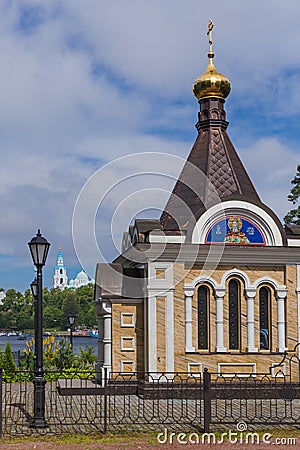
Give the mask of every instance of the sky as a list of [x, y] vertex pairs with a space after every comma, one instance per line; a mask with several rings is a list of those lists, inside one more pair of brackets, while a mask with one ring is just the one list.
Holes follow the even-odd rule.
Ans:
[[[281, 219], [292, 206], [286, 199], [299, 161], [300, 136], [298, 129], [300, 114], [300, 53], [299, 0], [253, 0], [247, 3], [236, 0], [215, 0], [211, 2], [196, 0], [46, 0], [3, 0], [0, 4], [0, 178], [1, 206], [0, 229], [0, 288], [25, 291], [34, 277], [33, 267], [27, 244], [39, 229], [52, 245], [44, 272], [44, 285], [51, 287], [58, 248], [62, 247], [69, 278], [73, 278], [82, 268], [93, 278], [98, 257], [85, 244], [88, 233], [94, 233], [100, 253], [109, 263], [119, 252], [122, 233], [135, 216], [152, 217], [159, 214], [174, 184], [176, 177], [197, 136], [195, 126], [199, 106], [192, 93], [192, 83], [207, 67], [208, 38], [206, 34], [208, 21], [212, 17], [215, 25], [213, 35], [216, 68], [231, 81], [231, 92], [225, 104], [229, 125], [228, 132], [261, 198]], [[161, 154], [171, 155], [160, 159]]]

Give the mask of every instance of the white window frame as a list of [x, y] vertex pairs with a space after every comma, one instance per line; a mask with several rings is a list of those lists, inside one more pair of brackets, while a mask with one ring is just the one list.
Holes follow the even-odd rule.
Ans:
[[[284, 363], [279, 366], [276, 363], [272, 363], [271, 370], [271, 374], [273, 378], [284, 378], [286, 374], [286, 364]], [[277, 370], [281, 372], [278, 376], [277, 374], [276, 376], [275, 369], [279, 369]]]
[[[130, 360], [122, 360], [120, 363], [120, 367], [122, 375], [123, 374], [133, 374], [135, 370], [135, 365], [134, 361]], [[126, 364], [132, 364], [132, 371], [130, 372], [124, 371], [124, 365]]]
[[[134, 328], [135, 326], [135, 318], [134, 313], [125, 312], [121, 312], [121, 327], [124, 328]], [[123, 318], [126, 317], [131, 317], [132, 319], [131, 323], [130, 324], [124, 323]]]
[[165, 280], [166, 278], [166, 269], [164, 268], [155, 268], [155, 278], [158, 280]]
[[[190, 362], [189, 364], [188, 362], [188, 372], [189, 376], [197, 378], [200, 378], [202, 374], [203, 370], [203, 364], [201, 363]], [[198, 372], [191, 372], [191, 366], [198, 366], [199, 370], [199, 374]]]
[[[135, 351], [135, 346], [134, 337], [128, 336], [122, 336], [121, 339], [121, 351]], [[131, 340], [132, 346], [130, 347], [126, 346], [126, 345], [125, 341], [129, 341], [127, 340]]]
[[221, 372], [222, 366], [234, 366], [238, 367], [241, 366], [243, 367], [248, 366], [253, 368], [253, 371], [248, 373], [237, 373], [237, 375], [236, 376], [241, 378], [244, 377], [250, 377], [248, 376], [256, 377], [256, 363], [231, 363], [227, 362], [229, 363], [218, 363], [218, 376], [224, 377], [231, 377], [235, 376], [235, 373], [231, 372], [233, 373], [223, 373]]

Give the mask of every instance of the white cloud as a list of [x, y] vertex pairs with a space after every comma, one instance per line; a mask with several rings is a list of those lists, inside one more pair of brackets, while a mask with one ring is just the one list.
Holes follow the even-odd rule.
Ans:
[[299, 154], [294, 151], [289, 147], [275, 138], [262, 138], [255, 142], [249, 147], [240, 149], [240, 154], [254, 184], [258, 191], [262, 201], [270, 207], [273, 211], [279, 215], [280, 219], [292, 208], [292, 204], [287, 199], [291, 186], [291, 182], [296, 172], [296, 168], [299, 163]]

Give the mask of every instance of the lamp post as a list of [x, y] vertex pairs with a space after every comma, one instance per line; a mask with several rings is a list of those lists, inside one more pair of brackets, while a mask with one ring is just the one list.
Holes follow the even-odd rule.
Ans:
[[76, 315], [72, 314], [71, 313], [68, 317], [70, 328], [70, 343], [72, 350], [73, 348], [73, 327], [76, 317]]
[[[37, 315], [37, 311], [36, 313], [37, 307], [37, 279], [35, 276], [35, 278], [30, 285], [33, 298], [34, 302], [34, 316], [36, 319]], [[35, 319], [34, 324], [34, 335], [36, 339], [37, 331], [37, 322]], [[36, 369], [36, 348], [35, 346], [34, 357], [34, 372]]]
[[54, 334], [56, 340], [56, 329], [57, 319], [53, 319], [55, 329], [54, 327]]
[[33, 261], [34, 264], [37, 270], [36, 284], [31, 283], [32, 294], [36, 293], [35, 312], [35, 354], [34, 377], [34, 415], [33, 420], [30, 426], [33, 428], [46, 428], [47, 424], [45, 418], [45, 386], [46, 382], [44, 377], [43, 358], [43, 329], [42, 322], [43, 316], [42, 293], [42, 268], [45, 264], [50, 246], [50, 244], [41, 234], [39, 229], [38, 232], [31, 240], [28, 244]]

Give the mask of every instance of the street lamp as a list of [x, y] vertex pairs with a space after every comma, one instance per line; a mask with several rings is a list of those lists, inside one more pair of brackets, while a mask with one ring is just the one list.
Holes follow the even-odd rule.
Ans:
[[72, 349], [73, 347], [73, 327], [76, 317], [76, 315], [72, 314], [71, 313], [68, 317], [70, 328], [70, 343]]
[[55, 340], [56, 338], [56, 333], [57, 319], [53, 319], [54, 325], [54, 330]]
[[43, 360], [43, 331], [42, 321], [43, 317], [42, 302], [42, 268], [45, 264], [50, 246], [50, 244], [41, 234], [39, 229], [38, 232], [31, 240], [28, 244], [33, 261], [34, 264], [37, 270], [37, 277], [31, 284], [31, 288], [33, 295], [36, 294], [35, 311], [35, 356], [34, 379], [34, 416], [31, 425], [32, 428], [46, 428], [47, 424], [45, 418], [45, 386], [46, 382], [44, 377]]
[[37, 293], [37, 281], [36, 276], [35, 278], [30, 285], [31, 289], [31, 292], [34, 300], [36, 303]]
[[[34, 316], [36, 319], [37, 315], [37, 311], [36, 313], [37, 305], [37, 279], [35, 276], [35, 278], [30, 285], [31, 291], [33, 297], [34, 303]], [[37, 332], [37, 322], [35, 319], [34, 324], [35, 329], [34, 334], [36, 338]], [[35, 346], [34, 359], [34, 369], [35, 371], [36, 363], [36, 348]]]

